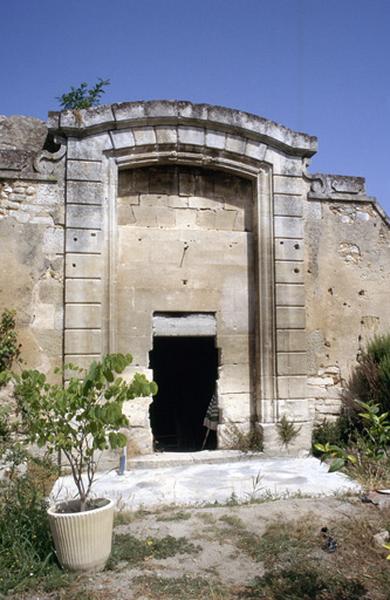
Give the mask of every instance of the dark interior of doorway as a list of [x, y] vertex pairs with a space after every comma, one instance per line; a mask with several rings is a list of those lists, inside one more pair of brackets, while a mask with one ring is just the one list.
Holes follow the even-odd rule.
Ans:
[[[153, 370], [153, 377], [157, 384], [159, 389], [150, 408], [150, 417], [152, 430], [154, 438], [154, 446], [156, 451], [170, 451], [187, 452], [201, 450], [207, 430], [202, 424], [215, 389], [218, 365], [218, 352], [215, 346], [215, 337], [210, 336], [194, 337], [156, 337], [154, 339], [153, 349], [150, 354], [150, 366]], [[217, 444], [216, 431], [210, 431], [204, 448], [215, 449]]]

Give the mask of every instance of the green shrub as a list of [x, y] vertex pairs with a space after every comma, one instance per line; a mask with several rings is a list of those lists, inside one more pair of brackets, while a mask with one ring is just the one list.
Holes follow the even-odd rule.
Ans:
[[43, 579], [55, 581], [57, 586], [64, 578], [56, 560], [46, 512], [47, 506], [43, 494], [30, 476], [24, 475], [11, 481], [3, 482], [0, 492], [0, 594], [8, 594], [11, 590], [16, 591], [37, 586]]
[[366, 403], [378, 404], [382, 412], [390, 411], [390, 334], [375, 337], [368, 345], [366, 350], [361, 354], [358, 365], [355, 369], [348, 384], [348, 396]]
[[21, 346], [18, 342], [15, 329], [16, 325], [15, 320], [15, 312], [10, 310], [5, 310], [0, 317], [0, 373], [1, 373], [11, 368], [14, 361], [18, 360], [20, 356], [20, 350]]

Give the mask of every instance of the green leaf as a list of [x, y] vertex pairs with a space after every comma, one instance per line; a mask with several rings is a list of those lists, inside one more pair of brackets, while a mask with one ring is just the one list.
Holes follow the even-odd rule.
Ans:
[[345, 464], [345, 459], [343, 458], [336, 458], [331, 464], [328, 470], [329, 474], [330, 473], [340, 470]]

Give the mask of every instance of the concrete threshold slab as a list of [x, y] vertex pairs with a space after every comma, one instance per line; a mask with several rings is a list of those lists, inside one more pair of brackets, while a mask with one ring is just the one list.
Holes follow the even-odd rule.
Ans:
[[165, 467], [183, 466], [193, 464], [214, 464], [222, 462], [233, 462], [245, 460], [257, 460], [265, 455], [259, 452], [244, 452], [236, 450], [204, 450], [193, 452], [163, 452], [131, 457], [127, 459], [127, 470], [140, 469], [149, 469]]
[[[360, 492], [359, 485], [341, 473], [328, 473], [328, 467], [314, 457], [302, 458], [253, 458], [213, 463], [193, 463], [157, 468], [139, 468], [126, 472], [121, 476], [115, 471], [99, 474], [94, 484], [93, 495], [97, 497], [105, 497], [115, 499], [118, 509], [135, 510], [142, 508], [154, 509], [168, 505], [185, 506], [199, 506], [218, 503], [258, 501], [276, 498], [290, 497], [295, 495], [316, 496]], [[51, 496], [53, 502], [74, 497], [76, 491], [71, 476], [59, 478], [54, 487]]]

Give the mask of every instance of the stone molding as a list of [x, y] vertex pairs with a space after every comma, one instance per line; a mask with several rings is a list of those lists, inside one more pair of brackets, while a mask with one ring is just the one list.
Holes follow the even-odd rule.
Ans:
[[[309, 157], [315, 153], [317, 148], [317, 139], [306, 134], [294, 131], [274, 122], [255, 115], [232, 109], [205, 104], [195, 104], [185, 101], [148, 101], [106, 105], [87, 109], [49, 113], [48, 128], [52, 133], [80, 137], [98, 132], [112, 130], [119, 130], [136, 125], [140, 127], [150, 126], [156, 123], [163, 124], [186, 124], [209, 128], [211, 126], [217, 130], [260, 141], [274, 147], [280, 148], [288, 154]], [[214, 136], [213, 143], [218, 145], [217, 136]]]
[[310, 182], [310, 188], [307, 196], [309, 200], [314, 200], [338, 202], [361, 202], [370, 203], [378, 213], [386, 224], [390, 227], [390, 218], [386, 213], [377, 200], [373, 197], [367, 196], [365, 189], [365, 178], [361, 177], [347, 176], [319, 173], [312, 174], [306, 173], [305, 178]]

